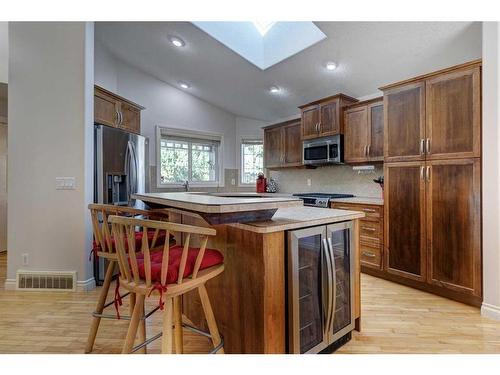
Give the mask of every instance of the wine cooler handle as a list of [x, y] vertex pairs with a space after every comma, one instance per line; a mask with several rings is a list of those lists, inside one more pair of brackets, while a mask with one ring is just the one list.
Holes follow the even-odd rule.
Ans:
[[[325, 282], [325, 278], [328, 278], [328, 272], [327, 264], [328, 262], [326, 252], [327, 254], [327, 244], [324, 238], [323, 240], [323, 244], [321, 252], [321, 280], [322, 284], [328, 284], [328, 279]], [[326, 335], [327, 331], [328, 299], [328, 292], [325, 287], [322, 287], [321, 290], [322, 303], [323, 319], [323, 325], [324, 335]]]
[[336, 305], [337, 289], [337, 281], [334, 251], [333, 246], [331, 239], [329, 235], [328, 240], [327, 239], [330, 251], [331, 265], [332, 280], [333, 296], [333, 300], [331, 310], [331, 314], [330, 331], [333, 331], [333, 326], [335, 318]]
[[327, 272], [328, 279], [327, 286], [327, 294], [328, 298], [326, 322], [324, 327], [325, 333], [325, 337], [330, 331], [330, 324], [332, 312], [332, 308], [333, 302], [331, 298], [332, 294], [332, 290], [330, 289], [334, 286], [334, 282], [332, 276], [333, 272], [332, 271], [332, 267], [331, 252], [329, 246], [329, 244], [326, 239], [323, 239], [323, 246], [326, 258]]

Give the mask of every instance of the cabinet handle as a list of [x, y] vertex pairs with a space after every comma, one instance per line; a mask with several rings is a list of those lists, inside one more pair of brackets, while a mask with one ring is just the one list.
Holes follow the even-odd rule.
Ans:
[[427, 166], [426, 169], [426, 178], [429, 183], [430, 181], [430, 176], [431, 178], [430, 173], [431, 167], [429, 166]]
[[119, 111], [118, 110], [119, 120], [118, 124], [121, 125], [123, 121], [122, 113], [123, 112]]
[[318, 124], [318, 133], [322, 132], [321, 131], [321, 120]]
[[362, 255], [372, 258], [375, 258], [376, 256], [375, 254], [371, 252], [363, 251]]
[[119, 111], [117, 110], [115, 110], [116, 117], [116, 121], [115, 121], [117, 125], [119, 125], [120, 119]]
[[425, 141], [426, 140], [422, 139], [420, 141], [420, 155], [423, 155], [424, 153], [424, 147]]
[[426, 153], [429, 154], [430, 154], [431, 150], [431, 142], [430, 138], [427, 138], [426, 141]]
[[377, 211], [373, 209], [363, 208], [362, 211], [370, 213], [374, 213]]
[[375, 232], [376, 230], [375, 228], [367, 227], [361, 227], [361, 229], [368, 231]]
[[425, 167], [423, 166], [421, 166], [420, 169], [420, 179], [423, 180], [424, 180], [424, 171]]
[[366, 156], [369, 156], [370, 152], [370, 146], [372, 145], [367, 145], [367, 151]]

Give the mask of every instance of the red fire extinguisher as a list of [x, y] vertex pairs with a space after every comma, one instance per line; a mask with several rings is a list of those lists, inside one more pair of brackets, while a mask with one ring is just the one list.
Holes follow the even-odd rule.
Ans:
[[266, 189], [266, 179], [262, 173], [259, 173], [259, 174], [256, 181], [256, 192], [259, 193], [265, 193]]

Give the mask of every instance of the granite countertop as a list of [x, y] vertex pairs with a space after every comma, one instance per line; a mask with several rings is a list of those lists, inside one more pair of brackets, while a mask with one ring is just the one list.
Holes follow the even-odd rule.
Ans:
[[174, 193], [152, 193], [134, 194], [133, 198], [147, 202], [196, 212], [207, 213], [222, 213], [241, 212], [263, 210], [269, 210], [282, 208], [303, 206], [302, 200], [288, 195], [281, 196], [277, 196], [273, 194], [239, 193], [212, 193], [190, 192], [176, 192]]
[[231, 226], [257, 233], [269, 233], [302, 228], [307, 227], [357, 219], [364, 217], [364, 213], [357, 211], [340, 210], [338, 209], [311, 207], [304, 206], [300, 207], [280, 208], [270, 220], [246, 223], [241, 223], [229, 224]]
[[331, 202], [353, 203], [364, 204], [379, 205], [383, 206], [384, 202], [383, 198], [370, 197], [366, 197], [356, 196], [357, 197], [346, 198], [342, 198], [332, 199]]

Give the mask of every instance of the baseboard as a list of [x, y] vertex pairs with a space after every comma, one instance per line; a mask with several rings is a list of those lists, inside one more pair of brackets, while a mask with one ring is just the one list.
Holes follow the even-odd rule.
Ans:
[[4, 285], [5, 290], [16, 290], [16, 279], [6, 279]]
[[[77, 281], [76, 291], [88, 291], [92, 290], [97, 287], [96, 286], [95, 280], [92, 276], [92, 278], [82, 281]], [[6, 279], [4, 285], [5, 290], [16, 290], [17, 288], [16, 279]]]
[[500, 307], [498, 306], [493, 305], [489, 304], [483, 302], [481, 308], [481, 315], [482, 315], [489, 318], [500, 321]]
[[76, 290], [79, 291], [89, 291], [95, 288], [96, 288], [96, 283], [94, 278], [92, 277], [87, 280], [81, 281], [77, 281], [77, 286]]

